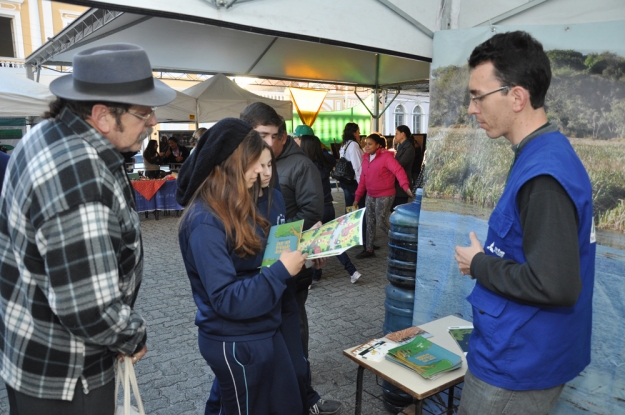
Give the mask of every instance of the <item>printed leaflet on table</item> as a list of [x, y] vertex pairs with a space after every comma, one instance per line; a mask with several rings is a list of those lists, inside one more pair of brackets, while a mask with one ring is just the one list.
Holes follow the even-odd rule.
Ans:
[[419, 327], [415, 326], [387, 334], [384, 338], [378, 339], [373, 339], [353, 349], [351, 352], [355, 355], [360, 358], [377, 362], [382, 361], [389, 350], [395, 348], [412, 340], [415, 336], [420, 335], [426, 338], [431, 337], [432, 335]]
[[448, 327], [448, 332], [454, 339], [458, 344], [465, 356], [468, 354], [469, 339], [473, 330], [473, 326], [457, 326], [455, 327]]

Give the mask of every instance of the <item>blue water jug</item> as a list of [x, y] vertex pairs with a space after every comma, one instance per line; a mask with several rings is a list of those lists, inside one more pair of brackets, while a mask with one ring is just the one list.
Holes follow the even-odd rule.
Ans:
[[412, 326], [413, 313], [414, 309], [414, 298], [415, 296], [414, 289], [404, 289], [389, 283], [386, 288], [385, 313], [385, 319], [383, 327], [383, 331], [385, 335], [389, 333], [407, 328]]
[[406, 234], [417, 234], [418, 229], [423, 191], [420, 187], [416, 194], [413, 202], [397, 206], [390, 217], [391, 231]]
[[416, 277], [416, 259], [410, 262], [393, 259], [389, 256], [388, 260], [387, 279], [394, 285], [401, 288], [414, 290]]

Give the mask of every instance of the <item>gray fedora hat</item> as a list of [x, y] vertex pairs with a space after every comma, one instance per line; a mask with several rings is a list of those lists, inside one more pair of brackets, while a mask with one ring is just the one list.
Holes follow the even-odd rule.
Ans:
[[73, 57], [73, 74], [56, 78], [50, 85], [51, 92], [58, 97], [76, 101], [101, 101], [153, 107], [166, 105], [175, 99], [176, 95], [174, 90], [162, 82], [153, 78], [151, 65], [146, 52], [139, 46], [126, 43], [115, 43], [95, 47], [81, 51]]

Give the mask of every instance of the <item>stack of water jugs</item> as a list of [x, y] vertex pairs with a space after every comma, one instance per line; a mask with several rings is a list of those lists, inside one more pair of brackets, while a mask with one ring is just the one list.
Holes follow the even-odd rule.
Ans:
[[[385, 319], [383, 327], [384, 334], [411, 327], [413, 317], [418, 244], [418, 229], [423, 189], [418, 188], [416, 193], [414, 202], [397, 206], [394, 212], [390, 217], [390, 223], [387, 277], [390, 283], [386, 286]], [[382, 384], [384, 405], [389, 412], [397, 413], [412, 403], [412, 397], [384, 380]]]

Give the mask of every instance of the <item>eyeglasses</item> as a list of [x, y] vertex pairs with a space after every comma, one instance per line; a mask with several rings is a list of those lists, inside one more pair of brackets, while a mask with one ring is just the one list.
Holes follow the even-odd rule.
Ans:
[[489, 95], [493, 94], [499, 91], [505, 90], [507, 94], [507, 92], [512, 88], [509, 86], [504, 86], [489, 92], [476, 96], [472, 96], [470, 97], [471, 101], [477, 104], [481, 102], [483, 98], [484, 98]]
[[130, 111], [125, 111], [128, 113], [138, 118], [143, 120], [145, 123], [147, 125], [155, 114], [156, 108], [157, 107], [151, 107], [151, 111], [148, 115], [144, 116], [141, 115]]

